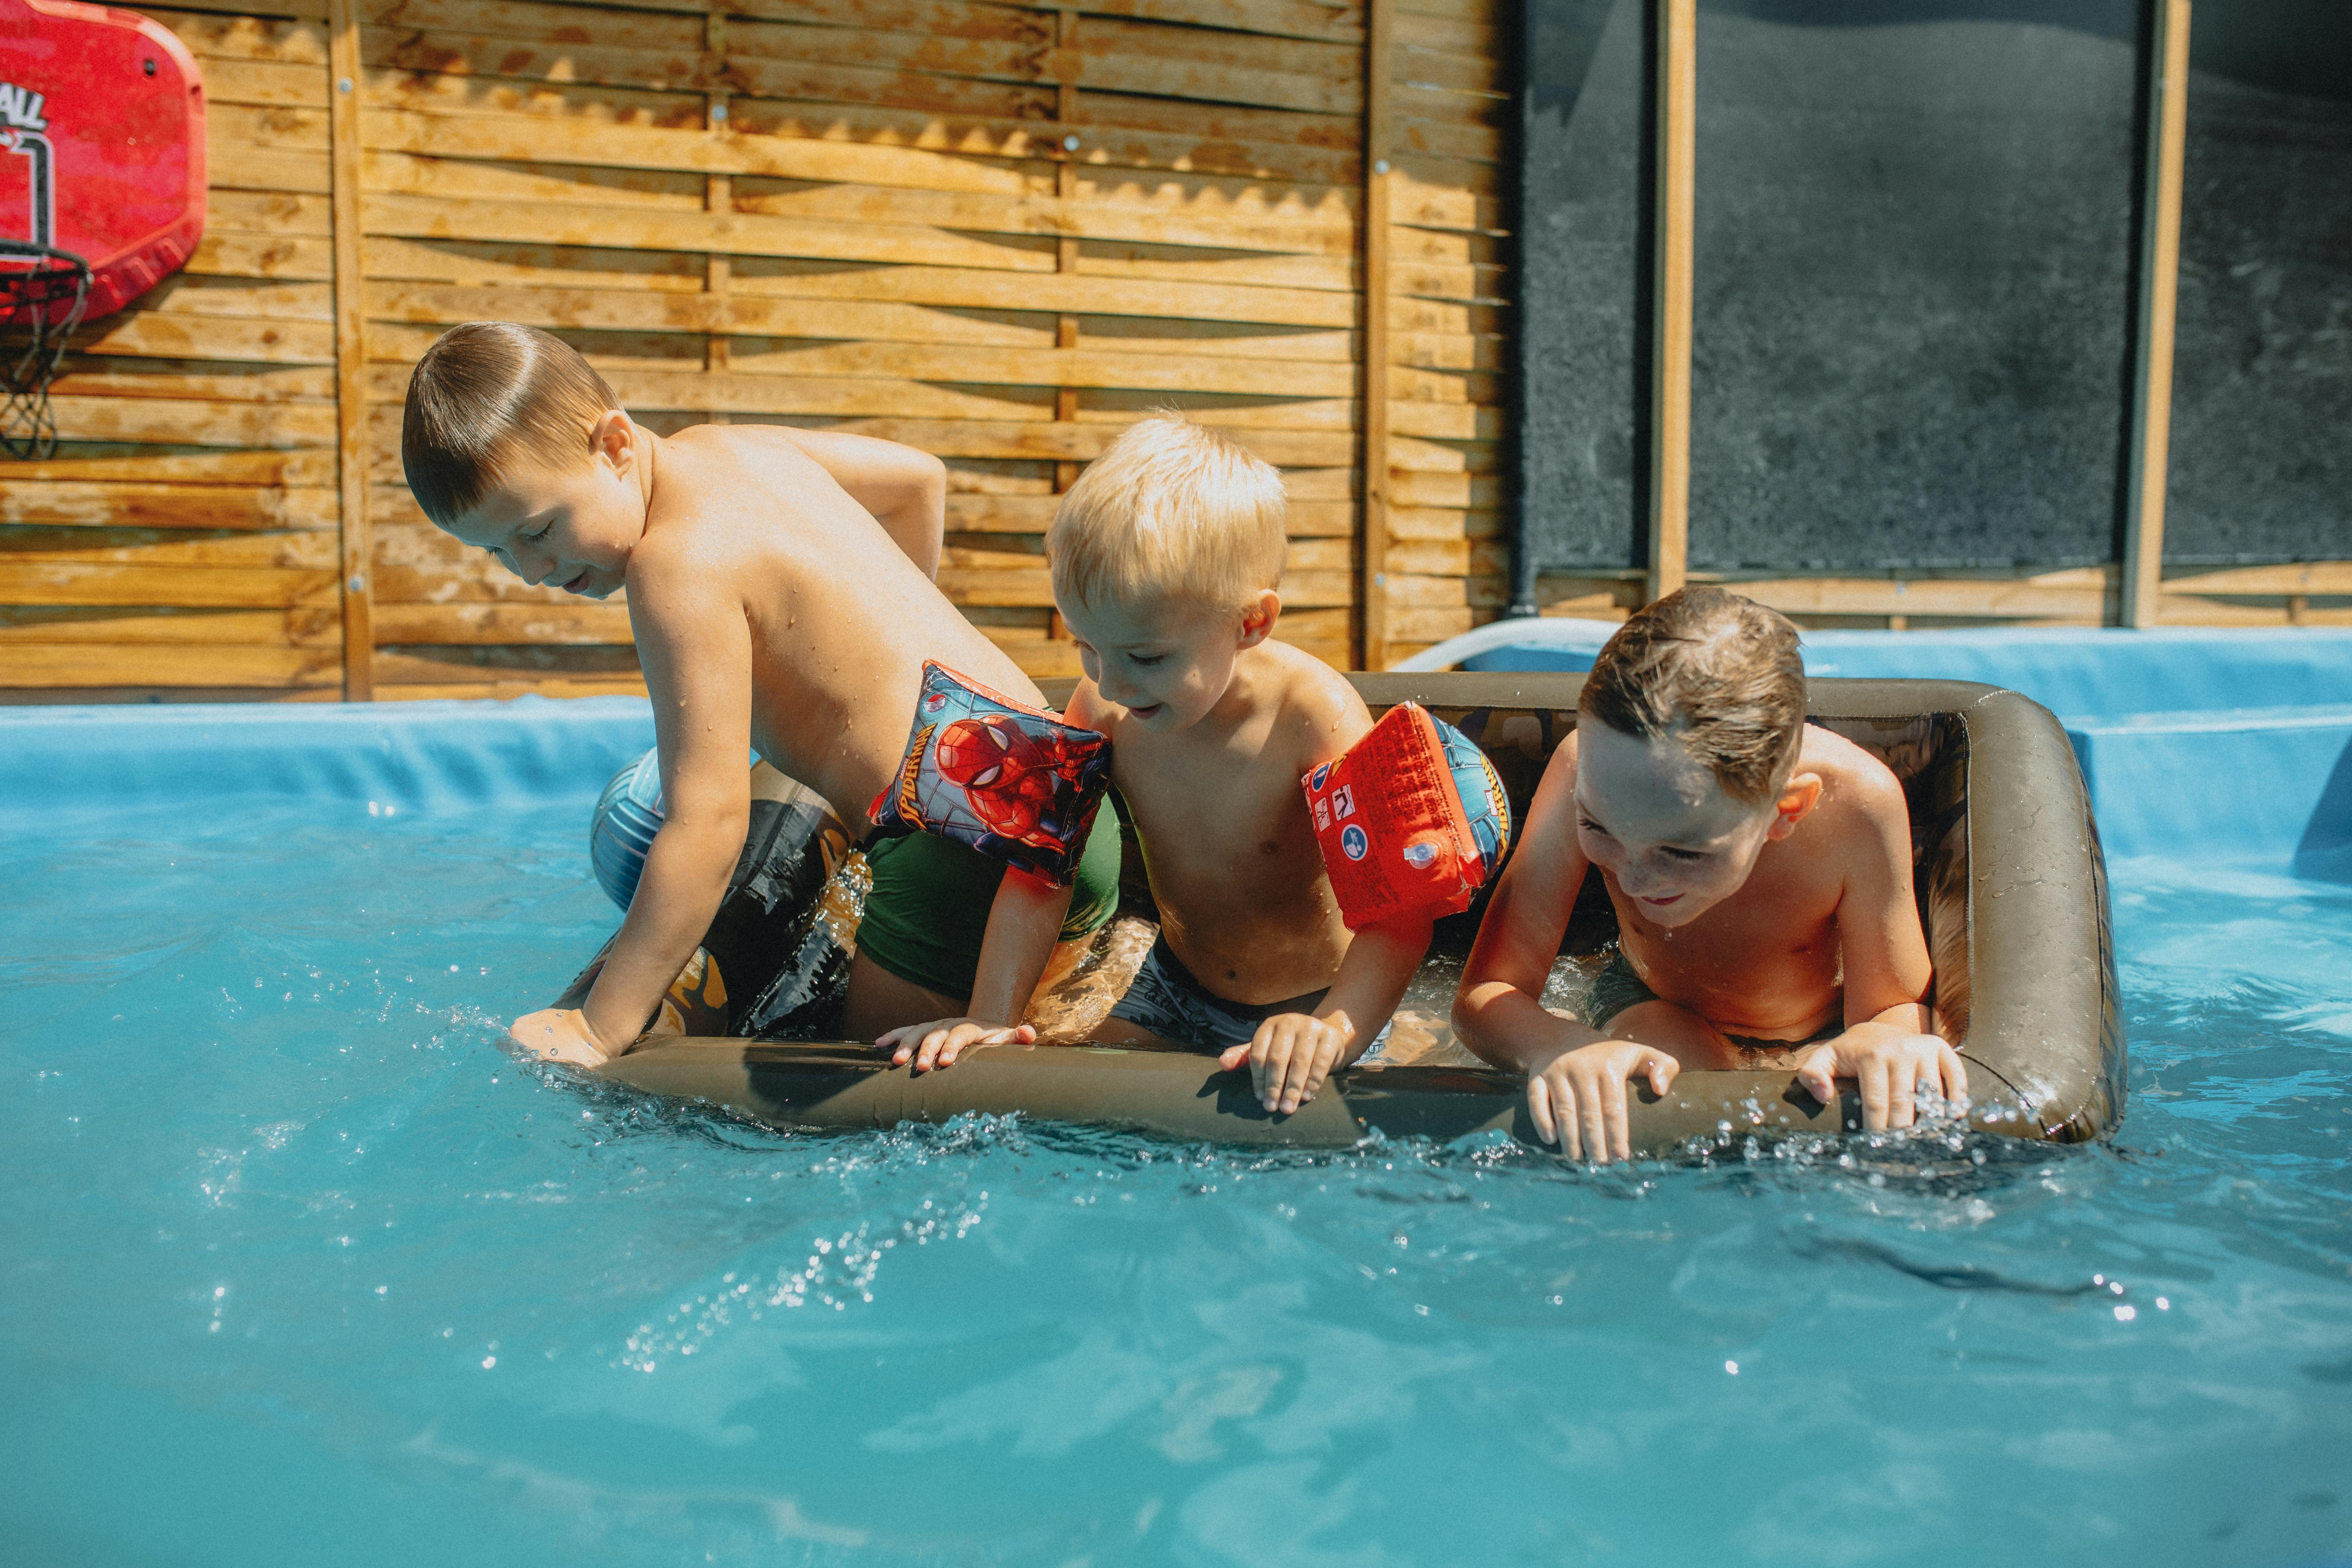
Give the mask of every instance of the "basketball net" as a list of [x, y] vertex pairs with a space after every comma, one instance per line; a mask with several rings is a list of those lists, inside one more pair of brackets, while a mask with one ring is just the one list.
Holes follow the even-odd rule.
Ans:
[[44, 459], [54, 454], [58, 437], [48, 392], [67, 341], [81, 320], [92, 276], [81, 258], [56, 247], [20, 240], [0, 239], [0, 449], [18, 459]]

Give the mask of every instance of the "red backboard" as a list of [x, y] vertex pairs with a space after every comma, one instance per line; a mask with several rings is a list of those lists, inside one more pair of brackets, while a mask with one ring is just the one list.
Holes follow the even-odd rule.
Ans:
[[168, 29], [134, 13], [68, 0], [0, 0], [0, 237], [54, 246], [82, 257], [93, 272], [85, 320], [113, 312], [186, 262], [201, 238], [206, 207], [204, 90], [194, 58]]

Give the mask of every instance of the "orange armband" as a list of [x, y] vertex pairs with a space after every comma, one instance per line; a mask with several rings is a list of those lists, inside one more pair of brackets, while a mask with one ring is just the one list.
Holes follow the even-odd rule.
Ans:
[[1322, 857], [1345, 922], [1353, 931], [1411, 911], [1458, 913], [1498, 869], [1509, 840], [1511, 820], [1508, 801], [1490, 763], [1474, 742], [1409, 701], [1390, 710], [1343, 757], [1313, 769], [1301, 780]]

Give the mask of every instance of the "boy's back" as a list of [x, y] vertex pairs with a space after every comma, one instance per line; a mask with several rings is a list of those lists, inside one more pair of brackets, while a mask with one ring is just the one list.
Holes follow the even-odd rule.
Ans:
[[733, 637], [731, 626], [694, 626], [699, 616], [733, 620], [744, 628], [753, 744], [772, 764], [821, 792], [854, 830], [864, 826], [867, 805], [889, 782], [903, 752], [926, 659], [936, 659], [1024, 701], [1040, 700], [1034, 685], [1008, 657], [959, 614], [903, 547], [803, 449], [811, 434], [751, 425], [689, 428], [665, 441], [650, 497], [645, 536], [630, 558], [627, 578], [633, 618], [651, 616], [683, 637]]

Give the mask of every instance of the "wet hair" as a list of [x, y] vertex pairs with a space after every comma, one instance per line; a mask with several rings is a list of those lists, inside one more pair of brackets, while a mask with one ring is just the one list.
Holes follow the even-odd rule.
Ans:
[[1088, 605], [1136, 605], [1171, 598], [1220, 610], [1243, 608], [1258, 590], [1278, 587], [1286, 560], [1285, 489], [1278, 471], [1229, 437], [1178, 416], [1155, 415], [1129, 426], [1085, 471], [1061, 500], [1045, 542], [1055, 595]]
[[545, 331], [512, 322], [483, 321], [453, 326], [430, 346], [414, 370], [405, 398], [401, 452], [408, 485], [427, 518], [443, 528], [478, 506], [520, 459], [556, 468], [589, 458], [596, 420], [619, 405], [606, 382], [574, 348]]
[[1597, 721], [1623, 734], [1645, 741], [1670, 734], [1709, 768], [1727, 795], [1748, 805], [1768, 803], [1788, 781], [1801, 749], [1807, 697], [1797, 629], [1780, 614], [1718, 586], [1685, 586], [1634, 614], [1601, 648], [1584, 684], [1579, 705], [1580, 719]]

